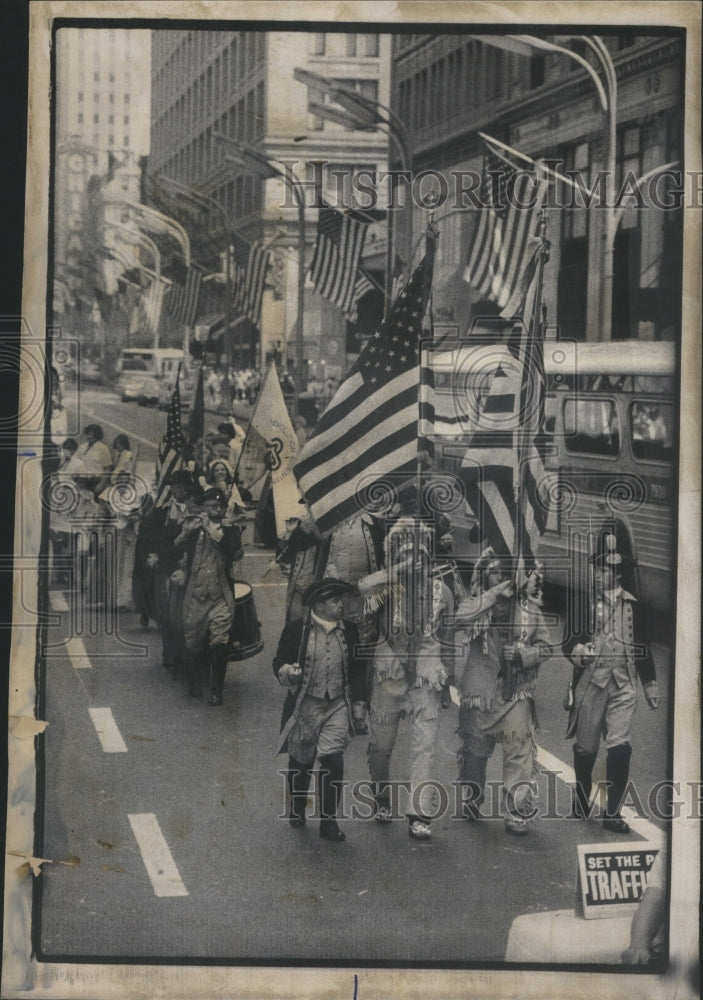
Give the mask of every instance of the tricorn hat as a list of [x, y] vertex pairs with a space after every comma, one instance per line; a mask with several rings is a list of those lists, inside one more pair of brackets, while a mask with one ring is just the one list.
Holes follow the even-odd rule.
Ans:
[[318, 602], [324, 601], [332, 597], [337, 597], [349, 592], [352, 589], [350, 585], [344, 581], [331, 577], [327, 577], [310, 585], [304, 592], [302, 596], [302, 601], [304, 605], [310, 607]]
[[209, 501], [216, 501], [226, 505], [227, 503], [227, 498], [224, 492], [217, 488], [213, 487], [208, 489], [203, 493], [201, 502], [204, 504]]
[[594, 565], [601, 568], [608, 567], [614, 568], [620, 571], [636, 566], [636, 561], [630, 557], [617, 551], [617, 540], [615, 534], [606, 534], [601, 540], [601, 544], [600, 549], [591, 559]]

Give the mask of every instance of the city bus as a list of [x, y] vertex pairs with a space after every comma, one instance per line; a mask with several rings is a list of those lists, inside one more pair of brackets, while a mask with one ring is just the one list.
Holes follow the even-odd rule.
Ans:
[[123, 401], [137, 400], [146, 404], [158, 404], [162, 394], [162, 387], [166, 384], [174, 384], [179, 364], [183, 365], [184, 353], [181, 349], [167, 348], [130, 348], [122, 349], [117, 366], [117, 390]]
[[[585, 343], [545, 341], [544, 364], [547, 386], [545, 413], [545, 493], [550, 497], [546, 528], [538, 547], [549, 579], [558, 586], [584, 588], [589, 585], [589, 555], [601, 550], [604, 535], [615, 534], [619, 553], [636, 563], [625, 582], [649, 608], [667, 613], [674, 599], [677, 425], [676, 416], [676, 346], [669, 342], [639, 342]], [[456, 473], [464, 457], [476, 418], [498, 366], [509, 372], [516, 363], [503, 343], [469, 348], [466, 341], [452, 351], [437, 353], [433, 361], [435, 388], [435, 453], [439, 469]]]

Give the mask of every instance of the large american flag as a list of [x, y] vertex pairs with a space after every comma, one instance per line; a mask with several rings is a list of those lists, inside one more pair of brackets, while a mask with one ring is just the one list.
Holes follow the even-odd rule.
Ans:
[[318, 293], [341, 309], [350, 321], [356, 321], [359, 297], [372, 287], [363, 271], [358, 271], [368, 225], [367, 221], [351, 212], [343, 213], [326, 206], [319, 209], [317, 237], [310, 269], [310, 277]]
[[184, 438], [181, 423], [181, 403], [179, 383], [180, 375], [180, 365], [167, 412], [166, 429], [158, 450], [156, 465], [156, 479], [157, 485], [155, 502], [157, 506], [161, 506], [168, 500], [170, 493], [169, 481], [171, 474], [183, 466], [183, 458]]
[[415, 471], [420, 433], [429, 430], [425, 425], [428, 417], [419, 400], [421, 383], [420, 362], [422, 324], [431, 285], [435, 243], [428, 241], [428, 252], [381, 326], [373, 335], [315, 427], [314, 432], [303, 448], [294, 469], [302, 491], [321, 532], [330, 531], [360, 508], [365, 494], [386, 476], [410, 475]]
[[526, 299], [520, 316], [516, 318], [505, 352], [494, 374], [477, 419], [477, 426], [471, 437], [461, 466], [460, 477], [465, 487], [467, 500], [478, 521], [483, 534], [498, 554], [512, 557], [517, 589], [525, 582], [527, 571], [535, 558], [538, 541], [545, 528], [548, 510], [548, 492], [542, 456], [539, 447], [544, 420], [545, 384], [541, 330], [536, 302], [540, 279], [539, 252], [528, 264]]
[[232, 307], [239, 316], [247, 317], [255, 326], [260, 327], [262, 300], [266, 276], [271, 256], [269, 249], [257, 242], [252, 244], [233, 233], [232, 240], [233, 251], [232, 262]]
[[167, 308], [173, 318], [187, 326], [193, 326], [197, 314], [200, 290], [203, 274], [202, 270], [196, 267], [188, 267], [184, 282], [173, 282], [168, 297]]
[[489, 149], [484, 158], [480, 196], [482, 208], [470, 244], [464, 278], [482, 296], [497, 305], [501, 316], [508, 319], [516, 315], [526, 294], [525, 275], [530, 259], [534, 252], [539, 214], [548, 186], [546, 176], [536, 177], [533, 171], [518, 168]]

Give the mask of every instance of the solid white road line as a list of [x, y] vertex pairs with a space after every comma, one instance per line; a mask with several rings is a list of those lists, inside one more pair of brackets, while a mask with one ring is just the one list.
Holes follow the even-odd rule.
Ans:
[[[622, 816], [632, 829], [644, 839], [661, 843], [665, 840], [665, 832], [646, 819], [640, 816], [631, 808], [625, 805], [621, 809]], [[573, 768], [543, 748], [537, 746], [537, 760], [546, 770], [556, 773], [564, 782], [572, 785], [575, 784], [575, 774]], [[597, 785], [593, 792], [597, 794]]]
[[155, 815], [151, 814], [130, 814], [128, 817], [156, 897], [188, 896], [188, 892], [183, 883]]
[[71, 636], [65, 640], [65, 649], [72, 662], [72, 666], [76, 669], [91, 669], [92, 665], [88, 656], [83, 642], [79, 637]]
[[49, 602], [52, 610], [60, 612], [66, 612], [69, 610], [69, 606], [66, 600], [64, 593], [61, 591], [49, 591]]
[[89, 708], [89, 713], [104, 753], [120, 753], [129, 751], [120, 733], [110, 708]]

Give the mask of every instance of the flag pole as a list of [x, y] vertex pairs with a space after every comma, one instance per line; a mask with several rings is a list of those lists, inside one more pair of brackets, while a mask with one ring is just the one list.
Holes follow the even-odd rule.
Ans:
[[[423, 349], [421, 336], [418, 351], [418, 451], [416, 461], [415, 485], [416, 489], [416, 517], [420, 519], [422, 512], [422, 472], [424, 457], [423, 451], [419, 448], [422, 425], [423, 379]], [[428, 220], [425, 234], [426, 242], [426, 255], [431, 255], [433, 262], [439, 233], [433, 224], [434, 212], [433, 206], [428, 214]], [[425, 268], [425, 288], [423, 298], [428, 307], [431, 334], [433, 334], [432, 293], [431, 276], [428, 283], [428, 269]]]
[[[525, 464], [523, 460], [524, 450], [524, 431], [521, 423], [520, 427], [515, 429], [516, 441], [516, 450], [513, 485], [514, 489], [515, 509], [513, 547], [513, 573], [514, 587], [512, 616], [514, 635], [519, 627], [518, 621], [519, 601], [519, 579], [518, 579], [521, 520], [518, 515], [520, 504], [524, 497]], [[540, 209], [538, 226], [536, 234], [540, 241], [540, 247], [537, 251], [537, 282], [529, 329], [533, 330], [532, 341], [538, 336], [542, 341], [542, 330], [541, 326], [543, 281], [544, 266], [549, 258], [550, 243], [546, 238], [546, 209]], [[523, 366], [529, 358], [523, 357]], [[525, 322], [525, 316], [521, 322]]]

